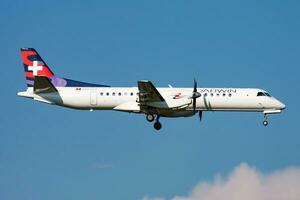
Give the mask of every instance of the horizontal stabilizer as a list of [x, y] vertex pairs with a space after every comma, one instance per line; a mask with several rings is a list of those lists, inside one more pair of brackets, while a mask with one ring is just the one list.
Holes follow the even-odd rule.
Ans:
[[50, 93], [57, 92], [57, 90], [53, 85], [49, 79], [45, 76], [35, 76], [34, 79], [34, 93], [38, 94], [45, 93]]

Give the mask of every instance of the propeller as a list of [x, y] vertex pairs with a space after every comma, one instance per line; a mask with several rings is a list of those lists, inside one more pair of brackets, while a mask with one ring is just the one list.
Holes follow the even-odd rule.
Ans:
[[202, 121], [202, 117], [203, 111], [199, 111], [199, 115], [200, 121]]
[[[194, 84], [192, 96], [193, 102], [192, 107], [193, 105], [193, 111], [196, 112], [196, 99], [200, 97], [201, 97], [201, 95], [197, 90], [197, 82], [194, 78]], [[199, 111], [199, 116], [201, 122], [202, 119], [202, 111]]]
[[193, 109], [195, 112], [196, 108], [196, 99], [200, 97], [202, 95], [198, 92], [197, 91], [197, 83], [195, 79], [194, 80], [194, 84], [192, 96], [193, 102]]

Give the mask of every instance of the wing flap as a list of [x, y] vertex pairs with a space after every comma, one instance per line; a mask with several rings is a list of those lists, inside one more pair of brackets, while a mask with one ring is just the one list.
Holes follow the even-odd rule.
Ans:
[[140, 112], [140, 108], [136, 102], [128, 102], [121, 104], [117, 106], [114, 108], [112, 109], [114, 110], [128, 112]]

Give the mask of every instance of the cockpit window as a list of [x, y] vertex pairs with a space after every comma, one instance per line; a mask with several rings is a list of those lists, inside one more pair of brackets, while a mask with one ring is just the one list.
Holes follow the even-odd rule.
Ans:
[[271, 97], [271, 95], [269, 93], [265, 92], [264, 94], [269, 97]]
[[269, 93], [265, 92], [259, 92], [258, 91], [257, 96], [266, 96], [271, 97], [271, 95]]

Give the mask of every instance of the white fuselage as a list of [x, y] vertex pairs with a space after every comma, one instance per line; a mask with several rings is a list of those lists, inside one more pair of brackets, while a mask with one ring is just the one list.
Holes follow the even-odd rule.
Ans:
[[[27, 91], [18, 93], [19, 96], [33, 98], [38, 101], [77, 109], [102, 110], [112, 110], [128, 112], [143, 113], [144, 111], [140, 109], [138, 90], [138, 87], [83, 87], [79, 88], [73, 87], [57, 87], [58, 93], [39, 94], [34, 94], [32, 88], [28, 88]], [[276, 113], [285, 108], [285, 105], [273, 97], [265, 96], [257, 96], [258, 92], [264, 92], [264, 90], [258, 89], [224, 88], [198, 88], [198, 92], [202, 95], [196, 100], [196, 111], [247, 111]], [[162, 106], [159, 110], [157, 107], [153, 111], [162, 116], [171, 117], [191, 116], [195, 113], [192, 107], [192, 99], [189, 97], [194, 88], [156, 88], [172, 109], [166, 109]], [[179, 105], [174, 105], [175, 102]]]

